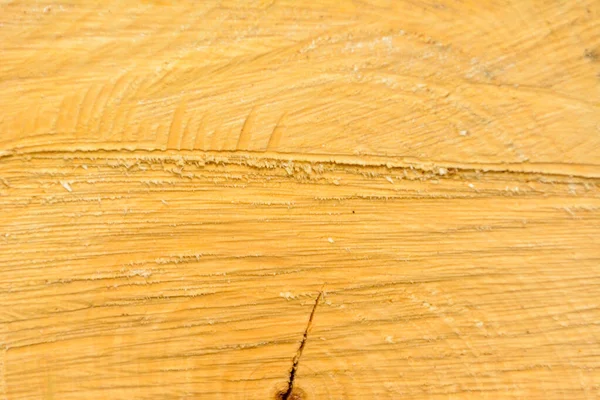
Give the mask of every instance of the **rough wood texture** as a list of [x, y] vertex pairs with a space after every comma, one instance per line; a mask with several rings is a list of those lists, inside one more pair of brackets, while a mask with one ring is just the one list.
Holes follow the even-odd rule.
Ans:
[[5, 399], [456, 399], [594, 399], [600, 397], [600, 62], [600, 4], [596, 1], [339, 1], [236, 1], [0, 2], [0, 398]]

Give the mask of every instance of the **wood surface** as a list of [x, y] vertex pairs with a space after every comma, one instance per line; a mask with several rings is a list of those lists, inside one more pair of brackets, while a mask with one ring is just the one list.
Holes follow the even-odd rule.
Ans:
[[600, 399], [600, 3], [594, 0], [284, 1], [8, 1], [0, 1], [0, 399]]

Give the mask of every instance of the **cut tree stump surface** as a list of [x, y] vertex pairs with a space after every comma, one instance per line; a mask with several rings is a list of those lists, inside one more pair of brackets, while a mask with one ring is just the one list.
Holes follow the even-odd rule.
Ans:
[[0, 399], [514, 399], [597, 399], [600, 395], [600, 6], [597, 1], [338, 1], [77, 1], [56, 3], [0, 0]]

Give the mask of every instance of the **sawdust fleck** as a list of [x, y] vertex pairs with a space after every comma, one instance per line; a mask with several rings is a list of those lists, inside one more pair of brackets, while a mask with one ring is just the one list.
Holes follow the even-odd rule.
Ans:
[[69, 182], [60, 180], [60, 184], [64, 187], [63, 188], [69, 192], [72, 192], [72, 187], [71, 187]]

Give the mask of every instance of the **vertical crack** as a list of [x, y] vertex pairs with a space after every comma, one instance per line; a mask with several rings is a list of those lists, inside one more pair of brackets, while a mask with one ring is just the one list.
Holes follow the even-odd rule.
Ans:
[[291, 367], [288, 383], [288, 386], [285, 392], [281, 393], [280, 398], [282, 400], [291, 400], [294, 398], [292, 396], [294, 387], [294, 383], [297, 371], [301, 357], [307, 341], [309, 331], [311, 329], [315, 313], [318, 305], [324, 292], [320, 291], [317, 297], [304, 332], [302, 340], [296, 354], [293, 359], [292, 369]]

